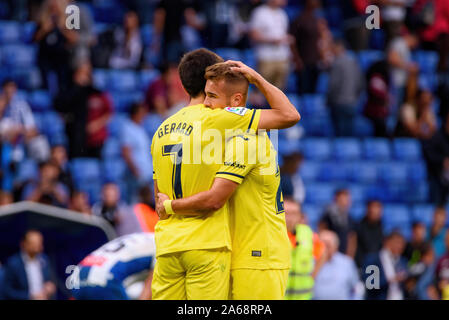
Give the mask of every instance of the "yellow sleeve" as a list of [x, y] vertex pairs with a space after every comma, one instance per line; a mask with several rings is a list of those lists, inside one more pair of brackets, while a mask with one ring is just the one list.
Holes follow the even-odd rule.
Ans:
[[151, 144], [151, 153], [152, 159], [153, 175], [153, 180], [157, 180], [157, 178], [155, 162], [154, 147], [155, 136], [154, 134]]
[[250, 131], [256, 132], [258, 127], [261, 113], [261, 109], [250, 109], [243, 107], [227, 107], [227, 108], [218, 110], [215, 114], [214, 119], [214, 123], [213, 127], [221, 131], [221, 133], [225, 135], [227, 130], [239, 130], [243, 133]]
[[228, 140], [225, 146], [225, 154], [224, 163], [217, 172], [215, 177], [227, 179], [235, 182], [241, 184], [246, 175], [256, 166], [256, 140], [254, 135], [237, 135]]

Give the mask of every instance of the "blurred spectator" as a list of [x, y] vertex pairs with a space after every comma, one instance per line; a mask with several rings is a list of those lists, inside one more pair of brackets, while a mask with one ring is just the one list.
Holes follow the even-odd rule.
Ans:
[[61, 145], [54, 145], [51, 149], [51, 153], [50, 160], [59, 167], [59, 172], [58, 181], [63, 184], [67, 186], [72, 192], [74, 185], [71, 173], [68, 166], [67, 152], [65, 146]]
[[142, 54], [143, 46], [139, 28], [139, 22], [137, 14], [132, 11], [130, 11], [125, 14], [123, 24], [123, 29], [117, 29], [115, 35], [116, 47], [110, 58], [110, 68], [123, 69], [128, 68], [133, 69], [138, 67], [140, 63]]
[[390, 90], [390, 72], [388, 63], [382, 60], [371, 65], [366, 74], [366, 80], [367, 100], [364, 109], [364, 115], [371, 121], [374, 128], [374, 134], [378, 137], [384, 137], [388, 135], [387, 126], [387, 118], [390, 112], [389, 104], [390, 100], [389, 94]]
[[445, 0], [416, 0], [412, 12], [415, 18], [414, 24], [419, 27], [419, 34], [422, 44], [423, 49], [428, 50], [437, 50], [439, 53], [439, 58], [438, 71], [446, 71], [448, 67], [449, 45], [449, 2]]
[[125, 199], [127, 203], [135, 202], [139, 188], [149, 183], [152, 178], [152, 164], [151, 155], [149, 151], [151, 146], [151, 139], [147, 134], [142, 125], [142, 123], [147, 113], [145, 106], [137, 103], [132, 105], [129, 114], [130, 118], [125, 121], [122, 127], [120, 138], [122, 155], [127, 165], [128, 172], [125, 176], [126, 190]]
[[58, 181], [59, 173], [60, 173], [58, 165], [53, 162], [49, 161], [40, 164], [40, 169], [39, 179], [36, 181], [28, 183], [24, 188], [22, 198], [25, 200], [32, 201], [55, 206], [66, 207], [68, 204], [69, 191], [67, 186]]
[[55, 108], [63, 115], [66, 125], [66, 132], [69, 142], [69, 158], [72, 159], [78, 157], [89, 157], [100, 158], [103, 145], [108, 136], [107, 125], [112, 114], [113, 109], [111, 100], [107, 94], [95, 88], [92, 83], [92, 68], [90, 63], [84, 63], [74, 72], [74, 84], [69, 91], [60, 93], [55, 100]]
[[292, 247], [292, 263], [287, 284], [286, 297], [287, 300], [311, 300], [313, 292], [314, 279], [325, 261], [325, 248], [324, 244], [316, 233], [307, 225], [305, 216], [301, 210], [300, 204], [286, 197], [284, 203], [286, 225], [288, 234]]
[[413, 300], [438, 300], [438, 294], [434, 285], [433, 284], [433, 279], [435, 272], [435, 267], [436, 267], [434, 251], [432, 247], [429, 243], [424, 243], [422, 247], [420, 258], [414, 265], [410, 267], [408, 277], [405, 283], [406, 291], [406, 299]]
[[155, 10], [153, 22], [156, 36], [160, 38], [162, 42], [162, 49], [161, 56], [163, 60], [162, 62], [178, 62], [185, 51], [181, 34], [181, 28], [184, 23], [197, 30], [202, 30], [205, 22], [198, 18], [197, 12], [199, 8], [197, 1], [193, 0], [161, 0]]
[[[67, 29], [65, 23], [67, 17], [65, 13], [65, 9], [69, 3], [68, 0], [46, 0], [42, 5], [37, 28], [34, 37], [34, 41], [38, 43], [38, 54], [37, 58], [43, 81], [44, 86], [49, 89], [53, 94], [61, 90], [66, 90], [69, 86], [71, 77], [70, 76], [71, 54], [74, 47], [79, 40], [79, 35], [76, 30]], [[57, 75], [56, 81], [50, 81], [50, 71]]]
[[449, 230], [446, 230], [445, 237], [446, 253], [438, 260], [435, 272], [435, 282], [441, 298], [443, 300], [449, 300]]
[[158, 215], [154, 209], [155, 207], [153, 193], [149, 186], [144, 186], [139, 190], [139, 194], [140, 200], [139, 202], [133, 205], [133, 211], [138, 220], [141, 227], [142, 231], [147, 232], [154, 232], [154, 228], [159, 219]]
[[406, 245], [403, 255], [408, 262], [408, 266], [412, 266], [420, 261], [424, 248], [426, 244], [426, 237], [427, 239], [426, 232], [427, 232], [426, 227], [423, 223], [419, 222], [414, 222], [412, 228], [412, 234], [411, 239]]
[[319, 271], [315, 279], [314, 296], [314, 300], [361, 300], [363, 297], [363, 285], [360, 281], [358, 270], [353, 260], [348, 256], [338, 252], [339, 242], [337, 234], [331, 231], [324, 231], [320, 232], [320, 238], [324, 243], [326, 248], [325, 253], [325, 262]]
[[14, 202], [13, 199], [13, 197], [11, 193], [7, 191], [1, 190], [0, 191], [0, 206], [11, 204]]
[[127, 210], [124, 204], [120, 200], [120, 191], [117, 185], [113, 183], [106, 183], [102, 188], [102, 196], [101, 200], [93, 205], [92, 209], [92, 213], [103, 218], [107, 221], [115, 228], [121, 221], [120, 217], [124, 215], [119, 211], [123, 211]]
[[328, 26], [327, 20], [321, 17], [318, 21], [319, 38], [318, 45], [319, 53], [320, 57], [319, 66], [321, 70], [327, 70], [332, 64], [335, 57], [334, 48], [334, 39], [331, 31]]
[[25, 156], [24, 146], [27, 147], [28, 156], [38, 161], [44, 161], [48, 159], [50, 151], [48, 142], [46, 137], [40, 134], [36, 126], [35, 120], [31, 108], [25, 100], [21, 99], [17, 92], [17, 84], [12, 80], [6, 79], [3, 83], [0, 98], [0, 135], [3, 140], [9, 142], [13, 148], [12, 160], [17, 163], [21, 162]]
[[329, 77], [328, 104], [330, 108], [332, 119], [334, 126], [336, 136], [353, 136], [353, 123], [354, 119], [357, 114], [357, 105], [361, 94], [364, 88], [363, 84], [364, 80], [358, 63], [353, 56], [346, 51], [345, 46], [342, 40], [336, 40], [334, 44], [334, 49], [335, 59], [330, 69]]
[[82, 191], [74, 191], [71, 196], [69, 207], [69, 209], [75, 211], [79, 212], [83, 214], [90, 215], [92, 214], [91, 207], [90, 209], [88, 198], [88, 194]]
[[202, 4], [204, 5], [203, 11], [206, 20], [205, 37], [207, 40], [207, 47], [212, 49], [217, 48], [229, 47], [231, 44], [232, 29], [231, 28], [232, 24], [239, 18], [237, 14], [236, 4], [236, 0], [227, 1], [225, 0], [210, 0]]
[[300, 153], [295, 151], [290, 154], [284, 155], [282, 165], [280, 169], [281, 175], [281, 187], [284, 197], [293, 197], [298, 203], [303, 204], [305, 197], [305, 189], [304, 184], [300, 176], [297, 174], [300, 167], [304, 160], [304, 156]]
[[435, 134], [429, 139], [423, 141], [423, 153], [427, 164], [427, 168], [429, 183], [431, 201], [436, 204], [442, 206], [446, 204], [449, 192], [449, 113], [443, 121], [441, 129], [435, 132]]
[[355, 260], [358, 266], [361, 267], [367, 254], [380, 252], [382, 245], [382, 240], [384, 236], [383, 231], [382, 223], [383, 207], [381, 202], [376, 200], [367, 201], [366, 208], [366, 214], [356, 228], [357, 240], [357, 247]]
[[436, 258], [440, 258], [444, 254], [446, 249], [445, 246], [445, 239], [444, 241], [445, 234], [448, 229], [446, 226], [447, 218], [447, 213], [445, 207], [437, 207], [434, 212], [433, 221], [427, 234], [429, 242], [430, 241], [434, 249]]
[[320, 6], [320, 0], [306, 0], [305, 7], [297, 18], [291, 24], [289, 33], [296, 39], [291, 47], [296, 70], [298, 74], [298, 94], [315, 93], [317, 80], [319, 75], [318, 63], [320, 58], [318, 45], [319, 39], [319, 20], [316, 15], [316, 11]]
[[174, 111], [169, 109], [173, 108], [174, 109], [182, 105], [183, 107], [188, 103], [189, 99], [182, 85], [176, 64], [170, 64], [164, 63], [161, 68], [161, 76], [150, 84], [146, 92], [145, 99], [145, 104], [149, 112], [154, 112], [165, 118], [171, 113]]
[[343, 20], [343, 30], [345, 39], [348, 44], [349, 49], [356, 52], [367, 49], [369, 44], [369, 40], [370, 30], [366, 28], [365, 22], [366, 20], [366, 7], [370, 4], [371, 0], [352, 0], [348, 1], [344, 1], [340, 2], [342, 6]]
[[416, 75], [419, 71], [419, 67], [412, 59], [412, 51], [419, 45], [418, 38], [413, 34], [408, 33], [402, 36], [394, 38], [391, 42], [388, 48], [388, 61], [392, 69], [391, 70], [392, 81], [396, 95], [396, 105], [399, 105], [403, 103], [404, 96], [408, 78]]
[[356, 243], [355, 223], [349, 214], [349, 212], [351, 205], [351, 196], [349, 190], [345, 189], [338, 189], [335, 193], [333, 203], [327, 206], [319, 223], [319, 230], [329, 230], [334, 232], [337, 234], [339, 241], [339, 251], [350, 256], [353, 259], [355, 255]]
[[113, 226], [118, 236], [120, 236], [136, 232], [142, 232], [142, 229], [136, 216], [132, 212], [132, 210], [121, 201], [120, 191], [118, 186], [113, 183], [106, 183], [102, 189], [102, 199], [92, 207], [92, 213], [105, 219]]
[[416, 97], [412, 103], [404, 103], [399, 112], [399, 118], [395, 132], [395, 136], [402, 137], [411, 137], [419, 139], [428, 139], [434, 134], [437, 129], [437, 123], [436, 116], [432, 108], [433, 96], [431, 91], [423, 89], [417, 91]]
[[288, 73], [289, 59], [289, 45], [291, 41], [288, 32], [288, 16], [282, 8], [286, 4], [286, 0], [268, 0], [265, 4], [258, 7], [252, 13], [250, 24], [250, 36], [254, 44], [256, 56], [258, 63], [258, 70], [265, 79], [280, 89], [284, 89]]
[[83, 63], [91, 59], [91, 48], [96, 42], [96, 36], [94, 32], [94, 21], [90, 11], [88, 7], [82, 3], [77, 2], [72, 0], [70, 4], [74, 4], [79, 7], [80, 11], [80, 28], [75, 31], [78, 33], [78, 39], [74, 46], [71, 66], [74, 70]]
[[387, 39], [388, 44], [391, 40], [400, 35], [401, 28], [403, 27], [405, 21], [407, 0], [380, 0], [379, 3], [382, 6], [381, 11], [382, 22], [382, 26], [385, 30]]
[[48, 300], [52, 298], [56, 290], [55, 284], [51, 280], [50, 276], [51, 272], [48, 258], [43, 252], [43, 236], [38, 230], [30, 230], [25, 233], [21, 240], [20, 247], [20, 252], [10, 257], [4, 267], [4, 295], [6, 299], [17, 300]]
[[[400, 233], [393, 231], [384, 240], [382, 249], [377, 253], [371, 253], [366, 256], [362, 270], [367, 270], [367, 267], [373, 265], [379, 267], [379, 289], [374, 288], [366, 291], [367, 292], [366, 297], [367, 300], [404, 300], [404, 291], [403, 284], [407, 276], [407, 264], [405, 260], [402, 256], [405, 246], [405, 241], [403, 237]], [[362, 272], [365, 282], [370, 273]]]

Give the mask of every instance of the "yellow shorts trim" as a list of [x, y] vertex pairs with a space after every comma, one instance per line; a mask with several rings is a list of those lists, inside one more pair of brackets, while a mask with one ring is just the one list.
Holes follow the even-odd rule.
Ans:
[[289, 270], [287, 269], [271, 269], [267, 270], [251, 269], [235, 269], [231, 271], [231, 300], [283, 300], [285, 295], [286, 288]]
[[202, 250], [192, 250], [166, 254], [158, 257], [155, 267], [152, 284], [152, 298], [155, 300], [226, 300], [229, 296], [230, 273], [231, 257], [231, 251], [225, 248], [220, 249]]

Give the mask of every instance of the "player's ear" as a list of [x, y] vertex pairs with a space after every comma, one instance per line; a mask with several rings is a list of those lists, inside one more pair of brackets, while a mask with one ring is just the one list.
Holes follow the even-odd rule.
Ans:
[[244, 105], [245, 103], [243, 95], [240, 93], [236, 93], [232, 95], [231, 100], [231, 106], [234, 107], [239, 107]]

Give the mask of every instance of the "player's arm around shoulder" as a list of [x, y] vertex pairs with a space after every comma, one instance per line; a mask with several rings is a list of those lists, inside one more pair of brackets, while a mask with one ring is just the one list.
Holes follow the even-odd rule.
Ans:
[[170, 200], [167, 194], [159, 193], [158, 192], [156, 204], [156, 210], [161, 220], [162, 219], [167, 219], [170, 215], [174, 214], [188, 216], [195, 216], [207, 214], [213, 212], [222, 208], [227, 201], [238, 186], [237, 182], [222, 178], [215, 178], [212, 186], [210, 189], [182, 199]]

